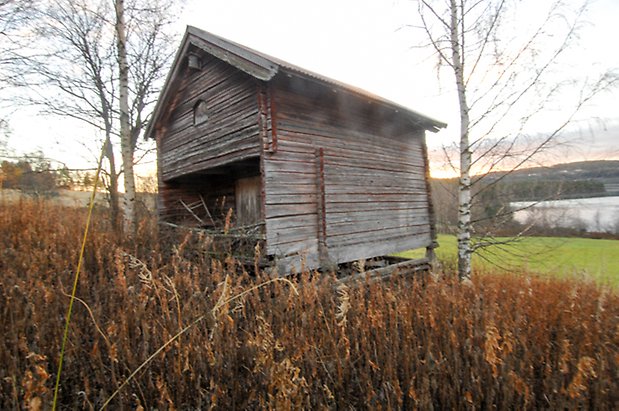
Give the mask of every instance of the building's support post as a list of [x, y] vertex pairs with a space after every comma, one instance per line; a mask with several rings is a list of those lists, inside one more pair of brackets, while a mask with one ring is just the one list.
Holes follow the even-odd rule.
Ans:
[[436, 263], [436, 257], [434, 249], [438, 247], [436, 228], [436, 217], [432, 197], [430, 169], [427, 146], [425, 138], [425, 131], [423, 131], [420, 137], [421, 141], [423, 162], [425, 170], [424, 169], [424, 174], [428, 204], [429, 224], [431, 239], [431, 244], [426, 249], [426, 256], [430, 263], [432, 271], [434, 270]]

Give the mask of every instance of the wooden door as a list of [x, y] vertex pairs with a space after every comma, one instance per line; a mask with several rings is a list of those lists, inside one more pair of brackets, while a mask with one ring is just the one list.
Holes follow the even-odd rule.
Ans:
[[261, 221], [261, 180], [260, 176], [255, 176], [256, 177], [243, 178], [236, 181], [235, 190], [236, 203], [237, 225], [242, 226], [257, 224]]

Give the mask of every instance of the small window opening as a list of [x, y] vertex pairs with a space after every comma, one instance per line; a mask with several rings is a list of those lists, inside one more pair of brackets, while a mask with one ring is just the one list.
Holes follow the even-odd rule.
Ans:
[[199, 100], [194, 107], [194, 115], [193, 120], [194, 126], [200, 125], [206, 123], [208, 120], [208, 111], [206, 102], [203, 100]]

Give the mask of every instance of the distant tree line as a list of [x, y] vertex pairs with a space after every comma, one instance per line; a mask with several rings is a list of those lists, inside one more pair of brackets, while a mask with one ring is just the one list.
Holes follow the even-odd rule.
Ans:
[[[560, 164], [546, 167], [526, 168], [513, 173], [509, 176], [510, 180], [531, 180], [532, 177], [541, 180], [564, 180], [567, 178], [582, 180], [619, 177], [619, 161], [615, 160], [598, 160], [596, 161], [589, 161]], [[503, 173], [495, 173], [495, 176], [499, 176]]]
[[0, 164], [0, 188], [5, 189], [15, 189], [29, 194], [38, 195], [55, 195], [59, 189], [91, 189], [94, 184], [94, 173], [86, 170], [71, 170], [65, 166], [57, 167], [50, 160], [45, 158], [41, 153], [36, 153], [19, 158], [5, 159]]
[[507, 195], [511, 201], [534, 201], [550, 199], [563, 199], [583, 197], [588, 197], [594, 195], [603, 195], [605, 192], [604, 184], [600, 181], [590, 180], [566, 180], [560, 181], [535, 180], [531, 181], [520, 181], [504, 184], [502, 188], [507, 191]]

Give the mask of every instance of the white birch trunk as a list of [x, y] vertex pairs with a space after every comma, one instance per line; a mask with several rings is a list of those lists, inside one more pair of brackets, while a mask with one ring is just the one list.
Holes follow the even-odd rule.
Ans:
[[471, 180], [470, 176], [471, 162], [471, 152], [469, 142], [469, 130], [470, 124], [469, 109], [466, 97], [466, 88], [464, 78], [464, 65], [462, 57], [460, 38], [461, 34], [458, 25], [458, 7], [455, 0], [450, 0], [450, 16], [452, 63], [457, 86], [460, 114], [460, 168], [459, 191], [457, 236], [458, 248], [458, 274], [460, 279], [471, 278], [471, 258], [472, 254], [471, 243]]
[[110, 171], [110, 178], [108, 190], [110, 197], [111, 221], [115, 230], [117, 230], [119, 226], [119, 202], [118, 181], [118, 177], [116, 171], [116, 165], [114, 153], [111, 141], [109, 135], [109, 131], [106, 131], [107, 134], [106, 139], [106, 157], [108, 160]]
[[136, 197], [135, 190], [135, 182], [133, 166], [133, 147], [131, 141], [131, 127], [129, 121], [129, 106], [128, 102], [129, 82], [129, 69], [127, 59], [126, 42], [126, 32], [124, 16], [124, 0], [115, 0], [116, 22], [117, 48], [119, 71], [119, 100], [120, 122], [120, 134], [122, 161], [124, 173], [124, 179], [125, 193], [123, 203], [124, 209], [123, 217], [125, 234], [130, 237], [135, 236], [136, 225], [135, 202]]

